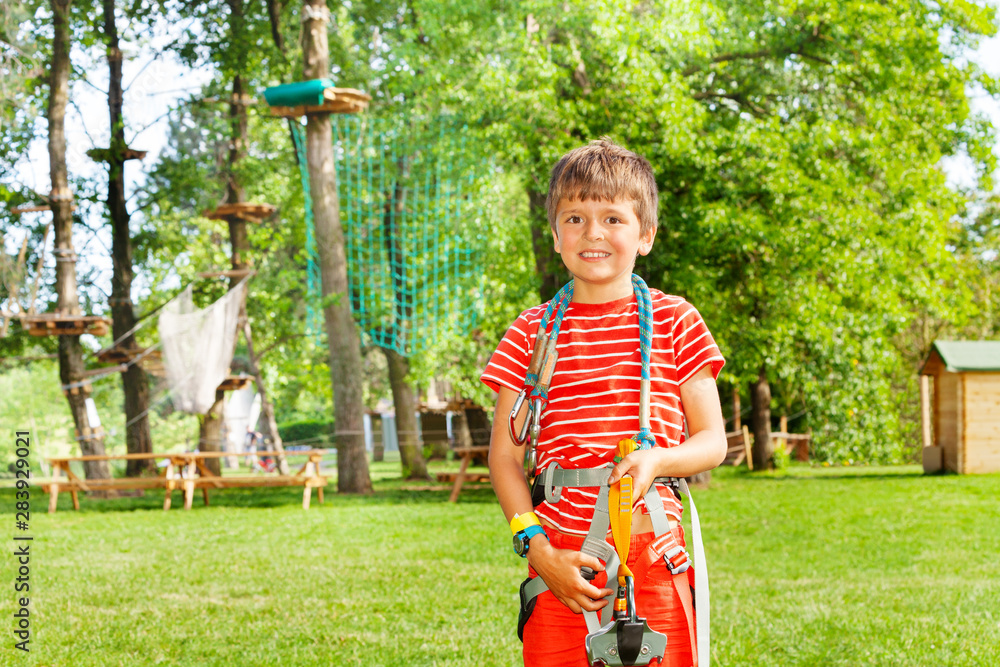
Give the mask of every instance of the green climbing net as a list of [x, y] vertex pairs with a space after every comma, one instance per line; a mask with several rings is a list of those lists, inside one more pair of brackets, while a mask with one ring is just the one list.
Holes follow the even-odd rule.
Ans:
[[[366, 344], [391, 349], [406, 356], [422, 351], [449, 333], [472, 332], [480, 313], [481, 277], [473, 195], [482, 169], [468, 149], [464, 128], [442, 121], [428, 123], [350, 115], [332, 116], [341, 219], [346, 239], [351, 307]], [[304, 128], [295, 122], [295, 139], [305, 197], [307, 232], [307, 326], [313, 331], [321, 331], [320, 282], [306, 160]]]

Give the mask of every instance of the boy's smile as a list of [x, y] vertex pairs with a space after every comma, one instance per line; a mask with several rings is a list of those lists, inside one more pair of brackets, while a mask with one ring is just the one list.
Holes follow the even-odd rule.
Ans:
[[640, 224], [631, 201], [620, 199], [608, 200], [571, 200], [563, 198], [558, 202], [556, 214], [556, 229], [553, 233], [555, 250], [575, 279], [573, 301], [580, 303], [602, 303], [624, 298], [632, 294], [631, 276], [636, 256], [649, 254], [655, 235], [655, 228], [643, 235], [640, 230]]

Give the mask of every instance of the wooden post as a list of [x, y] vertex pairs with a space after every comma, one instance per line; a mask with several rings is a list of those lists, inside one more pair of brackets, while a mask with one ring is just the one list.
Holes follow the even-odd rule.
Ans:
[[53, 465], [53, 480], [50, 486], [50, 494], [48, 512], [52, 513], [56, 512], [58, 499], [59, 487], [58, 481], [60, 477], [61, 466], [57, 463]]
[[[787, 416], [783, 415], [780, 418], [780, 427], [779, 429], [782, 434], [788, 434], [787, 425]], [[780, 447], [782, 452], [787, 453], [787, 439], [784, 437], [780, 437], [778, 441], [778, 446]]]
[[922, 423], [923, 447], [926, 448], [934, 446], [931, 435], [930, 393], [929, 390], [929, 375], [920, 375], [920, 382], [921, 418]]
[[196, 474], [196, 465], [195, 460], [191, 458], [186, 467], [186, 473], [184, 481], [184, 510], [191, 510], [193, 505], [193, 496], [195, 483], [194, 481]]
[[745, 458], [747, 462], [748, 468], [751, 472], [753, 469], [753, 460], [749, 428], [744, 424], [742, 427], [743, 439], [745, 451]]
[[310, 482], [313, 477], [317, 475], [318, 471], [318, 465], [314, 460], [312, 454], [304, 467], [304, 474], [307, 478], [304, 483], [303, 496], [303, 509], [308, 510], [310, 506], [312, 489]]
[[174, 465], [172, 461], [168, 461], [165, 473], [165, 477], [166, 481], [165, 486], [165, 496], [163, 509], [166, 511], [170, 509], [172, 498], [172, 491], [174, 487]]
[[460, 469], [456, 477], [451, 494], [449, 498], [449, 502], [457, 502], [458, 497], [465, 478], [466, 471], [472, 459], [471, 453], [467, 453], [462, 455], [462, 462], [460, 466]]
[[740, 396], [738, 387], [734, 386], [733, 391], [733, 399], [734, 431], [738, 431], [742, 430], [741, 413], [741, 407]]

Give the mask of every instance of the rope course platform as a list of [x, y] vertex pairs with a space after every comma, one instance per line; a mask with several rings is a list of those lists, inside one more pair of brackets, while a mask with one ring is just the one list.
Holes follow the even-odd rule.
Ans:
[[[92, 159], [97, 162], [111, 162], [113, 155], [111, 148], [94, 148], [85, 152]], [[141, 160], [146, 157], [147, 151], [136, 150], [127, 147], [121, 150], [121, 159], [126, 161], [129, 160]]]
[[22, 325], [32, 336], [74, 335], [91, 334], [97, 336], [107, 335], [112, 320], [102, 316], [37, 314], [35, 315], [23, 315], [21, 319]]
[[214, 220], [228, 220], [232, 218], [258, 223], [272, 216], [278, 208], [272, 204], [260, 203], [238, 202], [221, 205], [215, 209], [202, 212], [204, 217]]
[[326, 113], [344, 114], [359, 113], [367, 110], [371, 96], [357, 89], [335, 87], [330, 79], [317, 79], [273, 87], [265, 90], [265, 98], [271, 107], [272, 115], [277, 117], [296, 118], [311, 114]]
[[[50, 211], [51, 207], [48, 205], [35, 205], [31, 206], [25, 206], [15, 207], [11, 209], [11, 213], [15, 215], [20, 215], [24, 213], [41, 212]], [[76, 210], [76, 206], [75, 204], [71, 206], [71, 211]]]
[[241, 389], [247, 386], [253, 382], [254, 378], [249, 375], [241, 374], [243, 375], [230, 375], [218, 386], [218, 390], [223, 391], [233, 391]]
[[131, 362], [135, 359], [141, 357], [143, 361], [147, 359], [155, 361], [161, 361], [162, 355], [161, 350], [156, 350], [148, 351], [148, 348], [115, 346], [101, 349], [95, 354], [95, 358], [102, 363], [107, 364], [127, 364]]
[[217, 271], [201, 272], [196, 275], [201, 278], [243, 278], [243, 277], [255, 275], [255, 271], [251, 269], [230, 269], [228, 270], [221, 270]]

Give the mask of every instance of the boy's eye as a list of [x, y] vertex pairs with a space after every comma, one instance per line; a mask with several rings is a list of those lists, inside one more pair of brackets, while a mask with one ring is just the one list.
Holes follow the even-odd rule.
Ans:
[[568, 223], [572, 224], [576, 224], [582, 222], [582, 219], [578, 216], [570, 216], [567, 220]]
[[607, 220], [612, 224], [618, 224], [622, 221], [619, 218], [615, 217], [611, 217]]

